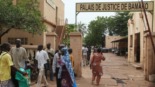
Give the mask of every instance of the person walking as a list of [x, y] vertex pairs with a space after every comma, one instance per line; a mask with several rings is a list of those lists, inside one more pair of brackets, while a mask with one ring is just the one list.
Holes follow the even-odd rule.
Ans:
[[68, 49], [64, 47], [61, 51], [62, 55], [61, 63], [60, 66], [61, 64], [59, 75], [58, 73], [59, 77], [59, 79], [60, 77], [62, 81], [61, 82], [61, 87], [77, 87], [75, 79], [73, 70], [70, 58], [68, 53]]
[[46, 51], [48, 53], [49, 59], [49, 63], [46, 64], [46, 66], [50, 69], [45, 69], [45, 75], [47, 79], [47, 70], [51, 71], [50, 72], [50, 79], [52, 82], [54, 77], [53, 73], [52, 66], [54, 54], [54, 50], [51, 48], [51, 44], [49, 42], [46, 46], [45, 52]]
[[53, 64], [52, 68], [53, 66], [53, 72], [56, 76], [56, 81], [57, 87], [61, 87], [61, 78], [58, 78], [58, 74], [61, 67], [60, 63], [62, 58], [61, 49], [66, 46], [63, 44], [61, 44], [57, 47], [59, 48], [58, 52], [54, 55]]
[[104, 62], [105, 58], [106, 57], [104, 57], [100, 48], [97, 49], [97, 53], [95, 53], [92, 57], [91, 63], [92, 71], [92, 84], [94, 84], [95, 79], [96, 81], [96, 85], [98, 86], [100, 82], [101, 77], [103, 74], [103, 72], [101, 64], [101, 60], [103, 60]]
[[82, 54], [83, 62], [83, 66], [86, 66], [88, 64], [87, 57], [87, 53], [88, 49], [85, 45], [82, 49]]
[[[21, 68], [25, 69], [27, 65], [27, 64], [29, 61], [27, 54], [26, 49], [21, 46], [21, 40], [20, 39], [16, 39], [16, 46], [11, 48], [10, 53], [13, 60], [14, 66], [19, 69]], [[16, 72], [14, 70], [12, 73], [13, 79], [12, 79], [15, 85], [15, 87], [19, 87], [18, 82], [15, 78], [15, 76]]]
[[43, 45], [38, 45], [38, 51], [37, 51], [35, 59], [36, 59], [38, 63], [38, 67], [39, 71], [38, 80], [36, 86], [37, 87], [41, 87], [41, 83], [42, 79], [43, 78], [45, 86], [47, 87], [48, 85], [48, 83], [45, 76], [45, 68], [44, 67], [46, 66], [44, 66], [47, 62], [49, 58], [47, 52], [43, 50]]
[[22, 72], [14, 66], [11, 56], [9, 53], [9, 52], [11, 48], [10, 44], [8, 43], [3, 43], [1, 46], [2, 54], [1, 52], [0, 59], [0, 87], [16, 87], [18, 86], [14, 86], [14, 85], [11, 80], [11, 70], [17, 71], [23, 75], [27, 75], [27, 73], [26, 72]]

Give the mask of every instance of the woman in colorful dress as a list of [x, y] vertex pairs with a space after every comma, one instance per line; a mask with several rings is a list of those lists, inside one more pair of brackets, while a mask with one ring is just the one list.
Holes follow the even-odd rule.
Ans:
[[61, 51], [62, 57], [61, 62], [58, 63], [61, 65], [58, 75], [58, 78], [61, 78], [61, 87], [76, 87], [76, 83], [73, 70], [69, 56], [68, 49], [67, 48], [63, 48]]
[[105, 58], [106, 57], [104, 57], [100, 48], [97, 49], [97, 53], [95, 53], [92, 57], [91, 63], [92, 71], [92, 84], [94, 84], [95, 79], [96, 81], [96, 85], [98, 86], [100, 82], [101, 77], [103, 74], [103, 72], [101, 64], [101, 60], [103, 60], [104, 62]]

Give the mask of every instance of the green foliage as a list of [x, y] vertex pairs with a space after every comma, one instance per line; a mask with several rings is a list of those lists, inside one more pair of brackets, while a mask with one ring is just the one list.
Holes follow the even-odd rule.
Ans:
[[96, 20], [92, 20], [89, 25], [88, 28], [88, 33], [84, 40], [87, 45], [95, 45], [93, 46], [101, 45], [101, 43], [104, 47], [105, 43], [105, 37], [103, 37], [107, 34], [112, 35], [110, 36], [114, 35], [127, 36], [128, 33], [127, 22], [130, 17], [128, 14], [130, 13], [128, 12], [117, 12], [115, 16], [109, 17], [97, 17], [97, 19]]
[[8, 33], [5, 31], [8, 31], [13, 28], [20, 29], [22, 29], [30, 33], [35, 34], [42, 34], [42, 32], [46, 30], [46, 28], [44, 24], [43, 23], [41, 14], [39, 10], [39, 5], [38, 0], [18, 0], [18, 3], [15, 5], [13, 5], [12, 0], [0, 0], [0, 32], [1, 30], [0, 36], [2, 36], [6, 33]]
[[84, 36], [87, 32], [87, 30], [86, 25], [81, 22], [79, 22], [77, 26], [78, 26], [78, 31], [81, 32], [82, 36]]
[[75, 28], [75, 24], [68, 24], [67, 26], [66, 24], [65, 37], [63, 40], [63, 43], [69, 46], [70, 43], [70, 39], [69, 35], [71, 32], [75, 32], [76, 31]]
[[97, 19], [90, 22], [90, 24], [88, 26], [88, 33], [86, 37], [85, 38], [85, 43], [88, 45], [92, 45], [96, 46], [97, 45], [101, 45], [102, 41], [103, 41], [103, 37], [102, 37], [106, 31], [107, 27], [106, 29], [107, 25], [106, 27], [107, 22], [106, 24], [107, 17], [97, 17]]
[[108, 24], [108, 26], [107, 27], [110, 35], [114, 35], [127, 36], [128, 35], [128, 31], [127, 24], [129, 17], [130, 19], [129, 12], [117, 12], [115, 16], [111, 17], [109, 17]]

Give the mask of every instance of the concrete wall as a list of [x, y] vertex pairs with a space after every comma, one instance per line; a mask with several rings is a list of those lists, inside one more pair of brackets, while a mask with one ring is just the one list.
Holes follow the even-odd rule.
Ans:
[[[145, 76], [146, 80], [149, 80], [149, 75], [151, 75], [155, 74], [155, 56], [152, 45], [151, 46], [151, 41], [149, 35], [150, 34], [145, 34], [144, 37], [145, 35], [144, 39], [145, 37], [145, 42], [147, 43], [144, 44], [145, 50], [144, 55], [145, 57], [144, 62], [145, 60], [144, 65], [144, 73], [146, 77]], [[155, 42], [155, 33], [153, 33], [153, 39]]]
[[[144, 35], [147, 30], [148, 30], [145, 19], [144, 18], [146, 17], [142, 16], [144, 17], [141, 16], [144, 15], [143, 13], [139, 12], [134, 12], [133, 14], [133, 18], [128, 20], [128, 60], [129, 62], [134, 63], [136, 59], [136, 49], [137, 43], [136, 45], [137, 41], [136, 36], [138, 34], [140, 34], [140, 63], [143, 68], [144, 66], [144, 54], [145, 50], [144, 43], [145, 43], [144, 39]], [[152, 17], [151, 13], [147, 13], [149, 22], [151, 28], [152, 30]]]
[[55, 50], [56, 50], [56, 33], [47, 33], [46, 36], [46, 43], [51, 43], [51, 47]]
[[27, 38], [28, 40], [28, 44], [32, 43], [36, 45], [41, 44], [43, 44], [43, 34], [41, 35], [33, 35], [27, 32], [21, 30], [15, 29], [11, 29], [9, 32], [2, 37], [2, 42], [8, 42], [8, 38]]
[[57, 21], [59, 25], [64, 25], [64, 18], [65, 20], [64, 15], [64, 10], [65, 12], [64, 6], [65, 6], [63, 2], [61, 1], [63, 0], [54, 0], [57, 7], [58, 14]]
[[105, 41], [105, 47], [108, 48], [112, 48], [113, 47], [111, 42], [115, 40], [121, 39], [123, 37], [119, 36], [106, 36]]
[[82, 75], [82, 70], [80, 69], [82, 69], [81, 65], [82, 59], [82, 37], [81, 33], [77, 32], [74, 32], [70, 33], [70, 49], [71, 47], [73, 51], [74, 63], [74, 70], [78, 77], [81, 77]]
[[56, 24], [56, 8], [54, 8], [50, 5], [48, 4], [47, 0], [43, 0], [44, 2], [44, 7], [43, 14], [44, 12], [43, 17], [44, 19], [48, 20], [48, 21], [53, 23]]

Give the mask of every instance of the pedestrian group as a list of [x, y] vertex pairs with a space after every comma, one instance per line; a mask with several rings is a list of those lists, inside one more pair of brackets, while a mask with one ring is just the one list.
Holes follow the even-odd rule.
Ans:
[[[49, 84], [47, 80], [49, 78], [52, 82], [54, 79], [54, 75], [56, 79], [56, 83], [57, 87], [77, 87], [75, 78], [76, 74], [74, 71], [75, 66], [75, 62], [74, 57], [72, 53], [74, 51], [70, 48], [68, 48], [63, 44], [58, 45], [58, 50], [54, 51], [53, 47], [52, 49], [50, 43], [47, 44], [45, 50], [43, 45], [38, 45], [37, 50], [36, 52], [27, 50], [21, 45], [21, 41], [20, 39], [16, 39], [16, 44], [13, 48], [9, 43], [2, 43], [0, 46], [0, 87], [30, 87], [31, 81], [36, 82], [36, 87], [42, 87], [42, 80], [44, 83], [44, 87], [48, 87], [50, 85]], [[92, 70], [92, 82], [93, 86], [94, 84], [95, 79], [97, 87], [100, 83], [101, 76], [103, 75], [103, 72], [101, 64], [102, 59], [104, 61], [105, 59], [100, 48], [93, 48], [93, 52], [89, 46], [88, 49], [86, 46], [82, 47], [82, 66], [86, 67], [84, 66], [90, 65], [90, 69]], [[23, 80], [20, 78], [23, 78], [27, 80]], [[29, 72], [28, 70], [30, 70], [30, 74]], [[32, 42], [31, 45], [33, 45]]]

